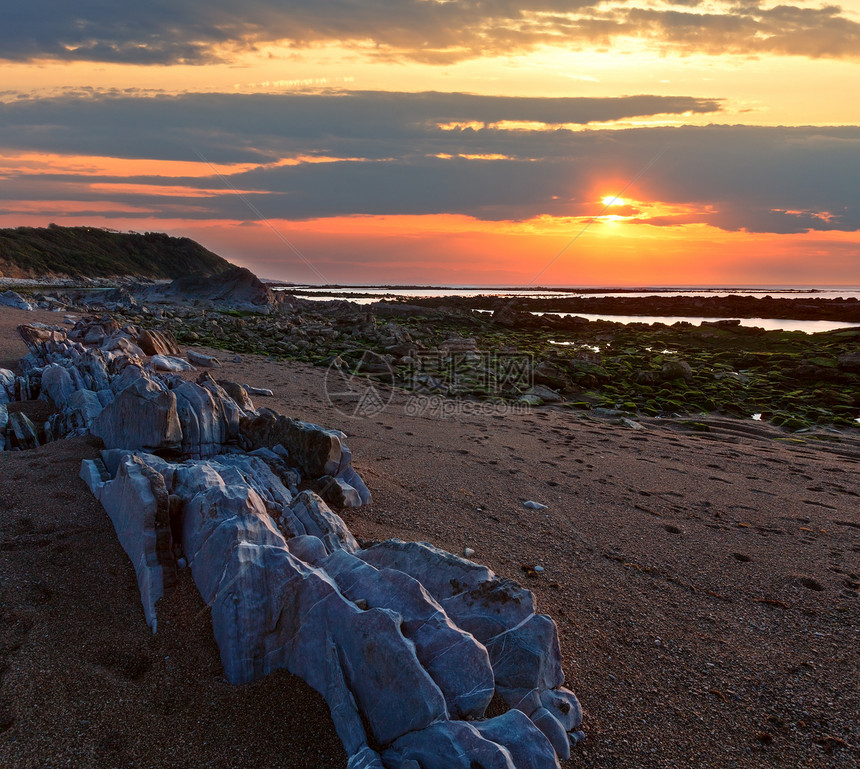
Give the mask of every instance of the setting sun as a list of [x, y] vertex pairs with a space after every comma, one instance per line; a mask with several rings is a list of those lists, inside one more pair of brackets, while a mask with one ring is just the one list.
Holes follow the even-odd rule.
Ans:
[[602, 199], [603, 204], [606, 206], [623, 205], [625, 201], [622, 198], [613, 196], [607, 196]]

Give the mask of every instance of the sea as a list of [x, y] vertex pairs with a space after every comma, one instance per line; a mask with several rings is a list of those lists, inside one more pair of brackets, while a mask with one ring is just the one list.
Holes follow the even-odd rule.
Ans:
[[[287, 290], [305, 299], [316, 300], [347, 299], [358, 304], [370, 304], [381, 300], [438, 297], [467, 297], [530, 298], [631, 297], [720, 297], [735, 296], [801, 299], [860, 298], [860, 286], [737, 286], [715, 287], [689, 286], [615, 288], [607, 287], [510, 287], [488, 286], [414, 286], [348, 285], [328, 286], [279, 284], [273, 290]], [[860, 323], [855, 323], [821, 320], [747, 318], [740, 321], [742, 326], [753, 326], [770, 330], [801, 331], [807, 333], [815, 333], [850, 327], [860, 327]], [[590, 320], [605, 320], [621, 323], [660, 323], [671, 324], [682, 320], [698, 326], [704, 321], [725, 320], [730, 316], [704, 317], [574, 313]], [[564, 316], [573, 313], [549, 313]]]

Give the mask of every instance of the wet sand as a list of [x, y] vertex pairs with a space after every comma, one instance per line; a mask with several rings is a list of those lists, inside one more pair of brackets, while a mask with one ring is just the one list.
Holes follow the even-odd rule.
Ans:
[[[860, 430], [843, 431], [838, 442], [795, 436], [750, 421], [710, 419], [711, 432], [694, 432], [672, 421], [644, 420], [639, 430], [591, 418], [586, 412], [543, 408], [525, 414], [415, 413], [415, 402], [400, 392], [376, 415], [360, 419], [334, 409], [325, 398], [325, 369], [244, 355], [238, 364], [222, 351], [210, 351], [225, 363], [217, 376], [275, 391], [255, 404], [347, 432], [356, 467], [374, 494], [374, 505], [341, 513], [357, 538], [424, 540], [457, 553], [470, 546], [475, 560], [524, 583], [558, 625], [568, 684], [584, 704], [586, 737], [567, 767], [852, 767], [860, 765], [860, 600]], [[133, 572], [105, 515], [77, 476], [81, 459], [96, 455], [97, 441], [81, 437], [26, 452], [0, 453], [3, 501], [0, 522], [0, 767], [273, 767], [343, 769], [347, 763], [322, 699], [299, 680], [282, 673], [248, 686], [233, 687], [224, 682], [207, 612], [185, 571], [176, 592], [159, 603], [159, 633], [153, 637], [144, 621]], [[62, 320], [57, 313], [0, 310], [0, 366], [8, 366], [26, 351], [13, 329], [20, 322]], [[541, 501], [547, 510], [524, 509], [524, 500]], [[14, 408], [42, 410], [45, 404], [27, 403]], [[533, 577], [523, 568], [537, 565], [545, 571]]]

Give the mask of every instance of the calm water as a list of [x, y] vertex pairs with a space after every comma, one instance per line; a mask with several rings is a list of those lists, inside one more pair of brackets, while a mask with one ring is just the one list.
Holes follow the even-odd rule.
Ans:
[[[860, 327], [860, 323], [853, 323], [819, 320], [763, 319], [757, 318], [740, 319], [741, 326], [762, 328], [766, 330], [801, 331], [807, 333], [815, 333], [829, 331], [842, 328]], [[548, 314], [563, 317], [577, 316], [592, 320], [606, 320], [624, 324], [635, 323], [663, 323], [669, 325], [679, 321], [685, 321], [695, 325], [701, 325], [702, 321], [712, 321], [727, 319], [716, 317], [658, 316], [614, 315], [575, 313], [531, 313], [537, 315]]]
[[[369, 304], [387, 298], [468, 297], [485, 296], [541, 298], [568, 298], [588, 296], [625, 297], [723, 297], [733, 295], [781, 298], [860, 298], [860, 287], [835, 287], [831, 286], [811, 287], [730, 287], [724, 288], [692, 287], [645, 288], [634, 291], [611, 289], [590, 289], [586, 291], [571, 289], [550, 290], [546, 289], [483, 287], [433, 287], [391, 288], [383, 286], [353, 286], [323, 287], [307, 285], [288, 287], [304, 298], [319, 301], [342, 298], [344, 294], [360, 293], [373, 295], [349, 300], [359, 304]], [[824, 332], [840, 328], [859, 327], [860, 323], [780, 319], [752, 319], [741, 319], [741, 325], [774, 330], [801, 331], [808, 333]], [[604, 320], [622, 323], [664, 323], [668, 325], [681, 320], [700, 326], [702, 321], [714, 321], [728, 318], [708, 317], [619, 315], [574, 313], [549, 313], [561, 316], [577, 315], [592, 320]]]
[[[713, 287], [644, 287], [640, 289], [620, 290], [615, 288], [595, 289], [564, 289], [463, 286], [422, 287], [350, 286], [324, 287], [304, 285], [288, 287], [308, 299], [326, 299], [337, 298], [350, 293], [368, 294], [372, 297], [352, 300], [364, 304], [384, 298], [421, 297], [473, 297], [478, 296], [552, 298], [571, 298], [587, 296], [617, 297], [621, 296], [638, 297], [660, 296], [671, 297], [721, 297], [736, 295], [755, 297], [794, 298], [860, 298], [860, 286], [781, 287], [753, 286], [717, 288]], [[274, 290], [289, 290], [281, 287]]]

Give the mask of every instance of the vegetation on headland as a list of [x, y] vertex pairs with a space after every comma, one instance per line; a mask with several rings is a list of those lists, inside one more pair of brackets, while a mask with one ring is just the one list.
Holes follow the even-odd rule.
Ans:
[[24, 227], [0, 229], [0, 277], [24, 278], [65, 277], [103, 278], [121, 276], [134, 276], [155, 279], [172, 279], [188, 275], [218, 275], [234, 268], [232, 264], [189, 238], [172, 237], [162, 233], [126, 233], [91, 227], [62, 227], [52, 224], [45, 228]]

